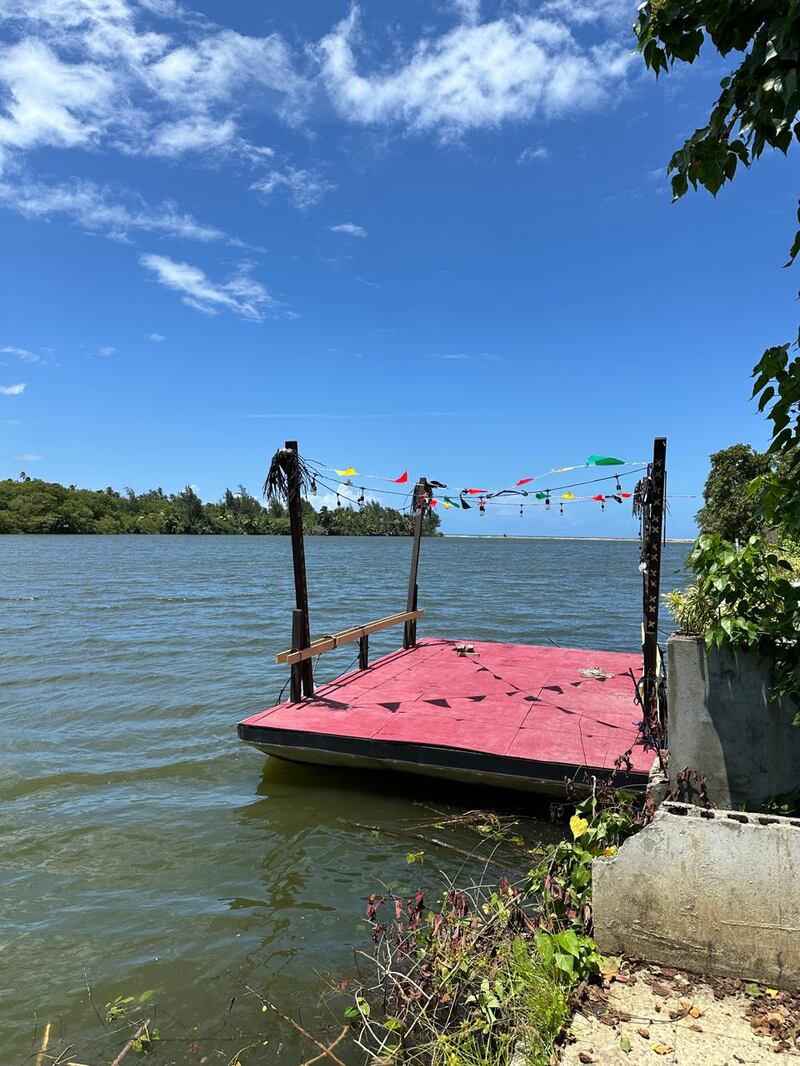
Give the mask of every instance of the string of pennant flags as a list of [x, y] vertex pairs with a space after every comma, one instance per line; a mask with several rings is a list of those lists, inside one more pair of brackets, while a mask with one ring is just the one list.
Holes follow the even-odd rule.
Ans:
[[[445, 509], [471, 510], [476, 505], [480, 515], [485, 514], [487, 506], [519, 507], [519, 514], [523, 516], [525, 508], [539, 506], [549, 510], [556, 504], [560, 513], [564, 514], [564, 505], [592, 502], [599, 503], [603, 511], [608, 500], [620, 504], [634, 496], [632, 492], [624, 490], [620, 479], [643, 473], [647, 468], [647, 461], [621, 459], [613, 456], [593, 454], [582, 463], [552, 468], [544, 473], [521, 477], [507, 487], [495, 490], [471, 486], [447, 493], [436, 491], [448, 489], [447, 483], [435, 480], [427, 481], [423, 504], [426, 508], [434, 509], [440, 505]], [[340, 468], [309, 462], [311, 493], [317, 492], [317, 480], [326, 489], [336, 494], [338, 507], [342, 498], [359, 506], [365, 503], [365, 487], [352, 479], [378, 481], [398, 486], [394, 489], [369, 488], [370, 493], [401, 495], [410, 501], [412, 491], [399, 488], [410, 483], [407, 469], [397, 477], [361, 472], [351, 465]], [[583, 469], [630, 466], [634, 468], [605, 476], [550, 488], [524, 487], [555, 475]], [[576, 494], [572, 489], [614, 481], [613, 491]], [[360, 487], [360, 496], [353, 500], [345, 490], [354, 487]], [[331, 474], [340, 479], [337, 484]]]

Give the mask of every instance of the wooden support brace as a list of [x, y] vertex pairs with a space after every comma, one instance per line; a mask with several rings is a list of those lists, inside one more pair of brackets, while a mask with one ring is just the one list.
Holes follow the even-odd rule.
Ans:
[[291, 666], [311, 659], [322, 653], [333, 650], [343, 645], [361, 640], [361, 638], [396, 625], [414, 621], [425, 613], [421, 610], [410, 612], [403, 612], [334, 634], [316, 639], [307, 646], [283, 651], [276, 655], [275, 662], [279, 664], [285, 663]]

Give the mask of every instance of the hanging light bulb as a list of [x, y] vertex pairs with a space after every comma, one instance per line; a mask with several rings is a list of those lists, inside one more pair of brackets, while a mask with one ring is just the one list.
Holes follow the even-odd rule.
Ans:
[[520, 504], [519, 513], [520, 517], [523, 517], [523, 506], [524, 505]]
[[479, 512], [481, 516], [485, 516], [485, 502], [482, 497], [479, 502]]
[[336, 504], [337, 508], [341, 508], [341, 502], [339, 494], [337, 492], [336, 499], [337, 503]]
[[560, 503], [560, 512], [559, 510], [560, 515], [563, 515], [564, 513], [564, 507], [563, 503], [564, 502]]
[[361, 486], [360, 494], [356, 502], [361, 506], [364, 504], [365, 500], [364, 492], [364, 488]]
[[605, 509], [605, 501], [601, 502], [601, 510], [604, 511]]
[[548, 511], [549, 510], [551, 506], [551, 499], [550, 494], [548, 489], [548, 491], [545, 500], [545, 507]]
[[312, 474], [310, 485], [310, 490], [312, 495], [317, 495], [317, 487], [316, 476]]
[[618, 475], [615, 475], [616, 481], [616, 492], [619, 493], [622, 491], [622, 488], [619, 477]]

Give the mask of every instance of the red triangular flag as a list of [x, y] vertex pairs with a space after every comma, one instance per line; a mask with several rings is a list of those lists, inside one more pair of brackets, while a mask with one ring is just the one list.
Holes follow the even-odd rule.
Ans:
[[521, 486], [534, 480], [534, 477], [526, 477], [516, 482], [517, 487]]
[[398, 483], [399, 484], [408, 482], [408, 472], [404, 471], [398, 478], [392, 479], [394, 483]]
[[477, 488], [470, 488], [466, 490], [468, 494], [476, 495], [485, 494], [488, 490]]
[[601, 494], [599, 494], [592, 497], [592, 499], [596, 501], [601, 501], [601, 502], [605, 500], [605, 496]]
[[437, 506], [439, 501], [435, 498], [431, 498], [429, 502], [429, 507], [433, 508]]

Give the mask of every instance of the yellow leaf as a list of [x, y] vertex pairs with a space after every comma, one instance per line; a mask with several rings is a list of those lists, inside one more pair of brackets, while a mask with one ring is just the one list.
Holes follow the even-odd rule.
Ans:
[[690, 1016], [696, 1019], [703, 1016], [704, 1011], [700, 1008], [694, 1005], [689, 1011]]
[[776, 998], [779, 994], [779, 990], [771, 988], [765, 988], [766, 994], [772, 998]]
[[674, 1048], [671, 1046], [663, 1044], [655, 1044], [651, 1046], [653, 1051], [660, 1055], [665, 1055], [670, 1053], [674, 1051]]
[[569, 825], [575, 839], [577, 839], [585, 833], [589, 827], [588, 821], [577, 814], [574, 814], [570, 819]]
[[618, 849], [616, 845], [612, 845], [604, 849], [603, 853], [602, 851], [603, 856], [610, 857], [616, 855]]

